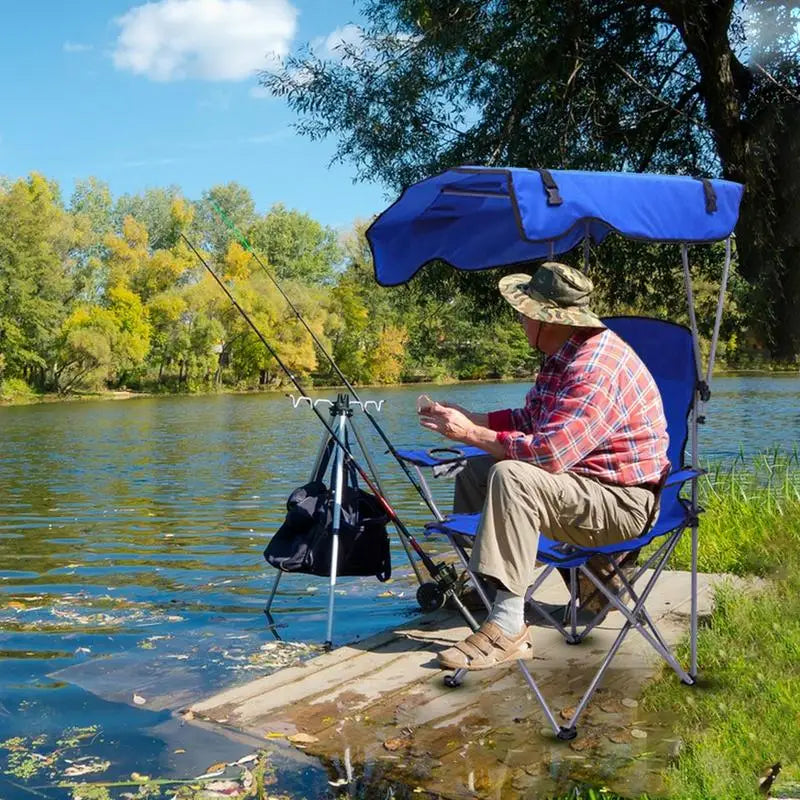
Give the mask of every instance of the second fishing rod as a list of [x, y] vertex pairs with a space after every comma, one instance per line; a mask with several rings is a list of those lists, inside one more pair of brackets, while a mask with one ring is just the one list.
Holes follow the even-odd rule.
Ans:
[[[402, 537], [403, 535], [417, 554], [433, 580], [440, 589], [445, 597], [450, 597], [458, 610], [473, 629], [477, 629], [477, 624], [454, 590], [458, 577], [454, 566], [445, 562], [435, 563], [408, 530], [383, 493], [375, 484], [370, 475], [356, 459], [338, 433], [312, 402], [309, 406], [323, 425], [331, 438], [364, 481], [368, 488], [379, 501]], [[229, 289], [188, 238], [181, 232], [181, 237], [229, 299], [233, 305], [301, 395], [306, 395], [304, 388], [296, 377], [235, 298]]]
[[219, 206], [215, 201], [208, 199], [215, 212], [236, 237], [242, 246], [254, 259], [277, 289], [297, 318], [311, 337], [316, 346], [330, 364], [337, 375], [354, 399], [361, 404], [365, 414], [376, 431], [387, 447], [389, 452], [400, 465], [409, 480], [434, 516], [439, 516], [427, 493], [423, 489], [406, 462], [400, 455], [378, 421], [361, 401], [356, 389], [339, 367], [337, 363], [274, 276], [254, 250], [245, 236]]

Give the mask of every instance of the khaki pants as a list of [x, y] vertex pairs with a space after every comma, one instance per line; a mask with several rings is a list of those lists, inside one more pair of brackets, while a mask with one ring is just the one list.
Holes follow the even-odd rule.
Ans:
[[656, 503], [654, 492], [644, 488], [611, 485], [569, 472], [552, 474], [530, 463], [508, 460], [496, 462], [491, 456], [469, 459], [468, 465], [456, 478], [454, 509], [455, 513], [473, 513], [483, 510], [469, 565], [475, 572], [493, 578], [514, 594], [523, 595], [533, 582], [540, 531], [552, 539], [579, 545], [601, 546], [620, 542], [641, 535]]

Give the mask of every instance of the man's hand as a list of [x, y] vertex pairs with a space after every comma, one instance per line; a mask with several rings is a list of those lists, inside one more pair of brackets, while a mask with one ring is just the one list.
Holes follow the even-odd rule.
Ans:
[[422, 409], [420, 413], [420, 424], [424, 427], [434, 431], [454, 441], [465, 443], [471, 443], [474, 438], [476, 426], [463, 410], [459, 407], [434, 402], [433, 404]]
[[451, 440], [480, 448], [498, 459], [506, 457], [504, 447], [497, 441], [497, 433], [487, 427], [488, 415], [484, 413], [469, 412], [457, 405], [430, 401], [432, 403], [420, 408], [419, 415], [421, 425], [442, 435]]
[[460, 405], [444, 401], [433, 401], [425, 395], [422, 395], [420, 399], [425, 398], [430, 402], [423, 406], [418, 406], [418, 414], [423, 415], [435, 407], [442, 409], [452, 409], [461, 413], [467, 420], [476, 425], [484, 427], [488, 426], [488, 414], [484, 412], [472, 412]]

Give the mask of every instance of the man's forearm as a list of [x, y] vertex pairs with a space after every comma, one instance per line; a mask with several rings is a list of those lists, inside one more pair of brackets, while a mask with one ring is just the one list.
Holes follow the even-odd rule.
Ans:
[[484, 412], [468, 412], [467, 415], [470, 420], [477, 426], [485, 428], [488, 428], [488, 413]]
[[480, 448], [497, 459], [502, 459], [506, 457], [506, 453], [504, 445], [497, 440], [497, 432], [478, 424], [474, 424], [470, 429], [462, 440], [464, 444], [475, 446]]

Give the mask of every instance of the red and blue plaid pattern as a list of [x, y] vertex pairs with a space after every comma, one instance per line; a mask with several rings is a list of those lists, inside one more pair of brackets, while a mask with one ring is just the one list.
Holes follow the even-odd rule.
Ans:
[[657, 483], [667, 463], [668, 434], [660, 393], [646, 366], [626, 343], [610, 330], [587, 329], [574, 333], [556, 353], [547, 358], [522, 408], [489, 413], [489, 428], [498, 431], [497, 439], [504, 445], [508, 459], [529, 461], [552, 473], [570, 471], [610, 483], [626, 486]]

